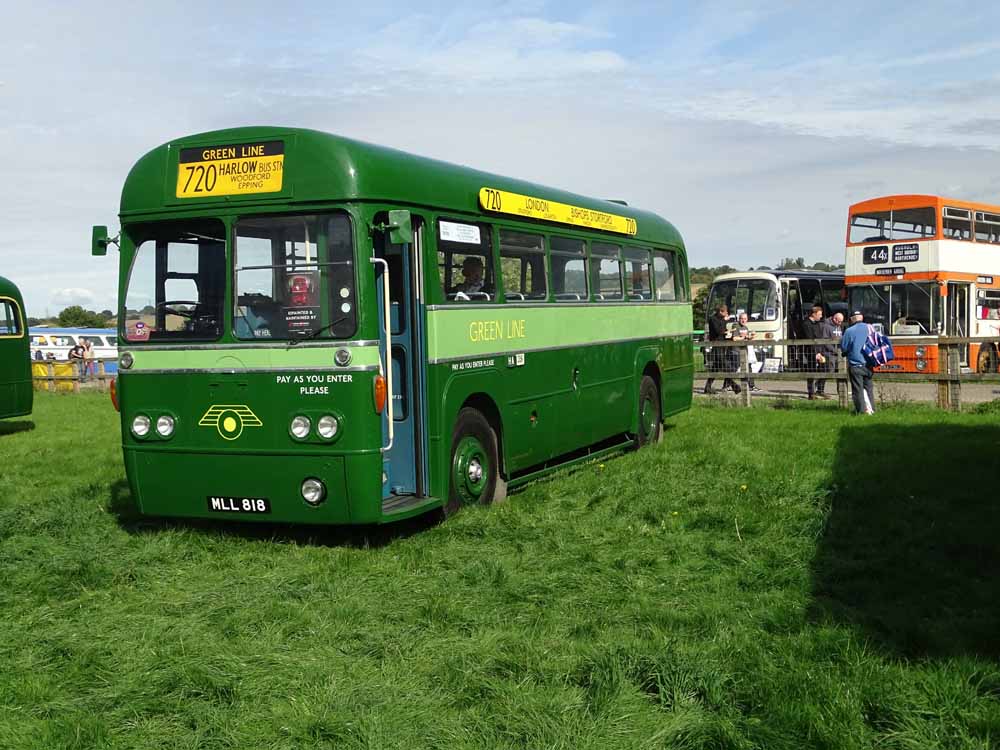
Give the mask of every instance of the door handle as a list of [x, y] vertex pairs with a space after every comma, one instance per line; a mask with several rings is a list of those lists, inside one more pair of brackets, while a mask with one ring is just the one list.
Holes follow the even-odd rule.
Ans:
[[578, 383], [580, 371], [579, 368], [574, 368], [572, 376], [572, 387], [574, 391], [578, 390]]

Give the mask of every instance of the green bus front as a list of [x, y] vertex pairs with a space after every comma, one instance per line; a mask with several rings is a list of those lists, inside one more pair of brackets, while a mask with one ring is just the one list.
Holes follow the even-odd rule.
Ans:
[[0, 276], [0, 418], [5, 418], [28, 415], [32, 412], [33, 398], [29, 343], [23, 300], [19, 290], [11, 281]]

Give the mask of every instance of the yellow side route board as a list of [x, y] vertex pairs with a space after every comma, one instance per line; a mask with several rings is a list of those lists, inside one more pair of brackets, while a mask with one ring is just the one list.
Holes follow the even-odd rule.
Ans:
[[191, 198], [275, 192], [282, 190], [284, 151], [284, 141], [263, 142], [188, 148], [180, 150], [176, 190], [176, 198]]
[[603, 230], [634, 236], [637, 232], [637, 225], [635, 219], [623, 216], [499, 190], [483, 186], [479, 192], [479, 203], [484, 210]]

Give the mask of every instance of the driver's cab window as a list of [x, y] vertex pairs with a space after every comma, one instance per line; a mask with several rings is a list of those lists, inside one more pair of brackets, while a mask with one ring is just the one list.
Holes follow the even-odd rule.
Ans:
[[496, 287], [489, 225], [438, 220], [438, 262], [439, 280], [445, 301], [462, 303], [477, 302], [490, 302], [496, 300]]
[[789, 338], [801, 338], [802, 334], [803, 308], [799, 289], [798, 280], [791, 280], [785, 284], [786, 316], [787, 334]]
[[160, 340], [215, 340], [221, 336], [226, 282], [225, 229], [219, 220], [187, 220], [182, 222], [166, 222], [128, 227], [126, 231], [136, 249], [130, 271], [123, 316], [124, 336], [130, 343]]

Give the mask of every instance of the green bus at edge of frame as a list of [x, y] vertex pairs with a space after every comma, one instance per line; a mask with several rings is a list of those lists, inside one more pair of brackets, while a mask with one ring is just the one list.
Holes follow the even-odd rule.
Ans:
[[33, 403], [32, 379], [29, 341], [22, 297], [16, 285], [4, 277], [0, 277], [0, 418], [18, 417], [31, 414]]
[[685, 248], [676, 228], [655, 214], [310, 130], [256, 126], [187, 136], [154, 149], [135, 163], [122, 190], [120, 236], [109, 240], [106, 227], [94, 227], [92, 253], [104, 256], [109, 243], [119, 244], [119, 371], [116, 390], [127, 476], [138, 510], [147, 515], [322, 524], [388, 523], [428, 511], [502, 499], [509, 488], [564, 466], [661, 439], [663, 419], [690, 407], [693, 374], [690, 299]]

